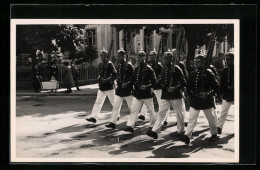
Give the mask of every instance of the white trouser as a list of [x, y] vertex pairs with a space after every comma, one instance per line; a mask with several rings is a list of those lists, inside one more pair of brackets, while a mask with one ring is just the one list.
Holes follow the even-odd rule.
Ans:
[[[156, 97], [158, 104], [158, 110], [160, 110], [161, 102], [162, 102], [161, 99], [162, 101], [161, 97], [162, 93], [162, 89], [156, 89], [158, 90], [154, 90], [154, 93]], [[141, 111], [140, 110], [140, 115], [141, 115], [145, 116], [148, 111], [147, 107], [144, 105], [143, 104]], [[158, 115], [156, 112], [155, 114], [156, 118]]]
[[184, 125], [185, 127], [184, 120], [184, 110], [183, 103], [182, 99], [172, 100], [164, 100], [162, 99], [161, 105], [156, 122], [152, 130], [153, 131], [159, 133], [160, 130], [163, 122], [165, 120], [166, 114], [170, 107], [171, 106], [176, 110], [177, 122], [177, 132], [180, 133], [184, 131]]
[[152, 127], [154, 125], [155, 121], [155, 115], [153, 102], [153, 98], [143, 99], [136, 99], [134, 96], [133, 99], [131, 108], [131, 112], [130, 114], [126, 125], [131, 127], [134, 128], [136, 120], [137, 120], [138, 113], [143, 103], [144, 103], [148, 110], [150, 114], [149, 113], [150, 117], [150, 123], [149, 127]]
[[[182, 107], [184, 118], [185, 120], [186, 110], [185, 101], [182, 97], [182, 105], [183, 109]], [[169, 116], [169, 110], [166, 114], [164, 122], [165, 121], [167, 121]], [[182, 92], [183, 94], [184, 96], [184, 92]], [[169, 109], [170, 111], [170, 108]]]
[[[190, 138], [191, 138], [192, 134], [193, 131], [197, 122], [197, 120], [200, 110], [197, 110], [192, 107], [190, 107], [190, 115], [188, 125], [185, 134], [186, 135]], [[210, 108], [210, 109], [203, 110], [204, 113], [209, 123], [210, 129], [211, 134], [213, 135], [217, 134], [217, 118], [215, 114], [214, 113], [214, 108]]]
[[110, 121], [112, 123], [116, 123], [116, 122], [118, 118], [119, 116], [120, 118], [120, 112], [123, 101], [124, 100], [126, 101], [128, 106], [129, 110], [131, 110], [132, 101], [133, 97], [131, 94], [131, 96], [121, 97], [116, 95], [115, 94], [113, 107], [112, 114]]
[[97, 118], [97, 117], [100, 112], [106, 97], [107, 95], [108, 97], [108, 98], [112, 106], [113, 106], [115, 93], [115, 89], [110, 90], [104, 91], [98, 90], [98, 91], [96, 100], [91, 113], [90, 117]]
[[226, 118], [227, 116], [232, 103], [233, 102], [228, 102], [225, 100], [223, 100], [222, 103], [222, 110], [219, 118], [217, 123], [217, 127], [220, 127], [222, 129], [224, 124], [226, 120]]

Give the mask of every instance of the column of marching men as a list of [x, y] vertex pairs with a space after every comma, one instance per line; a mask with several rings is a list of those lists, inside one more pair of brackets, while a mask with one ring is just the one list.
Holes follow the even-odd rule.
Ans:
[[[103, 49], [100, 53], [102, 61], [99, 66], [99, 88], [94, 106], [90, 115], [86, 120], [90, 122], [96, 123], [97, 117], [101, 110], [106, 96], [108, 96], [109, 100], [113, 107], [112, 114], [109, 123], [105, 126], [108, 128], [116, 128], [116, 122], [119, 120], [121, 107], [124, 99], [126, 101], [130, 112], [124, 131], [133, 133], [138, 121], [138, 118], [144, 120], [145, 115], [138, 115], [143, 105], [149, 113], [150, 121], [146, 134], [156, 140], [162, 126], [167, 124], [167, 118], [169, 115], [170, 106], [176, 111], [177, 127], [177, 132], [174, 134], [187, 144], [189, 144], [194, 129], [196, 125], [198, 116], [202, 109], [209, 124], [211, 136], [210, 141], [214, 141], [218, 138], [216, 134], [221, 134], [226, 119], [231, 105], [234, 101], [234, 55], [230, 53], [225, 54], [227, 64], [219, 78], [219, 76], [212, 65], [207, 69], [203, 71], [206, 59], [206, 55], [202, 53], [197, 54], [194, 59], [194, 69], [188, 74], [185, 64], [181, 62], [174, 64], [176, 57], [176, 50], [165, 52], [163, 56], [163, 65], [156, 60], [157, 52], [154, 50], [149, 53], [150, 63], [145, 60], [146, 53], [142, 50], [138, 52], [135, 66], [126, 61], [126, 53], [123, 49], [117, 50], [117, 66], [115, 67], [111, 61], [108, 61], [108, 52]], [[222, 98], [222, 110], [218, 120], [217, 119], [215, 98], [216, 94], [220, 94]], [[184, 100], [188, 97], [190, 105], [190, 115], [186, 131], [184, 122], [186, 109]], [[159, 110], [156, 114], [154, 107], [153, 94], [155, 96], [159, 106]]]

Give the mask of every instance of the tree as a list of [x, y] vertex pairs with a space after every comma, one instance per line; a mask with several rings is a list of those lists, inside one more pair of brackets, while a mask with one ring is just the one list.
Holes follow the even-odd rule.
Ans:
[[216, 37], [217, 35], [216, 41], [221, 42], [223, 42], [227, 36], [228, 43], [233, 46], [234, 44], [234, 28], [233, 24], [185, 24], [181, 25], [178, 25], [184, 27], [186, 40], [188, 41], [188, 49], [187, 60], [186, 64], [188, 69], [190, 65], [190, 61], [193, 61], [195, 54], [195, 49], [199, 46], [207, 45], [209, 41], [210, 34], [214, 31], [216, 32]]
[[59, 47], [62, 52], [69, 51], [71, 55], [70, 54], [70, 58], [73, 58], [76, 51], [77, 46], [84, 44], [84, 29], [86, 25], [81, 25], [17, 25], [16, 45], [17, 49], [17, 55], [23, 53], [28, 53], [35, 57], [36, 50], [42, 50], [45, 52], [51, 53], [53, 51], [57, 51]]

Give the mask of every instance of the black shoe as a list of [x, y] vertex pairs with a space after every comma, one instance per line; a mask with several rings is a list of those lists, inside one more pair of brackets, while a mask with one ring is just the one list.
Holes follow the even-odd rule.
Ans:
[[188, 145], [190, 142], [190, 138], [186, 135], [185, 134], [182, 138], [182, 139], [185, 143], [186, 144]]
[[90, 118], [85, 119], [90, 122], [96, 123], [96, 119], [92, 117]]
[[211, 142], [216, 141], [218, 139], [217, 134], [213, 135], [212, 135], [210, 139]]
[[184, 135], [184, 131], [179, 133], [177, 131], [176, 135], [175, 133], [174, 136], [179, 137], [183, 137]]
[[158, 139], [158, 134], [156, 132], [152, 131], [149, 131], [149, 129], [146, 133], [147, 135], [154, 138], [154, 139]]
[[163, 126], [167, 126], [168, 122], [166, 121], [164, 121], [163, 124]]
[[120, 117], [119, 118], [118, 116], [117, 121], [119, 121]]
[[221, 134], [222, 133], [222, 129], [219, 127], [217, 127], [218, 134]]
[[141, 119], [143, 122], [145, 120], [145, 116], [141, 115], [140, 116], [139, 114], [138, 119]]
[[125, 128], [121, 130], [133, 133], [134, 131], [134, 129], [132, 127], [128, 126]]
[[110, 123], [106, 125], [104, 126], [108, 128], [113, 128], [113, 129], [117, 126], [113, 123]]

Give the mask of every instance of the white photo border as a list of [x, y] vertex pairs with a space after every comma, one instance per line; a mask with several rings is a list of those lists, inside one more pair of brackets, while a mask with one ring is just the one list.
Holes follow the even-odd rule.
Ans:
[[[10, 110], [10, 152], [10, 162], [14, 163], [31, 162], [50, 162], [54, 163], [59, 162], [124, 162], [134, 162], [153, 163], [157, 162], [162, 163], [194, 163], [192, 162], [201, 163], [239, 163], [239, 100], [240, 94], [239, 96], [240, 69], [239, 71], [240, 63], [240, 19], [11, 19], [10, 26], [11, 30], [10, 37], [11, 41], [10, 42], [10, 75], [10, 97], [11, 101]], [[217, 158], [212, 159], [206, 158], [200, 158], [196, 159], [192, 158], [115, 158], [56, 158], [18, 158], [16, 155], [16, 25], [40, 25], [73, 24], [101, 24], [99, 23], [106, 24], [234, 24], [234, 55], [236, 56], [234, 60], [234, 64], [235, 68], [234, 73], [235, 87], [234, 110], [234, 114], [235, 118], [234, 125], [235, 126], [234, 131], [235, 135], [234, 136], [235, 140], [234, 145], [234, 158]]]

